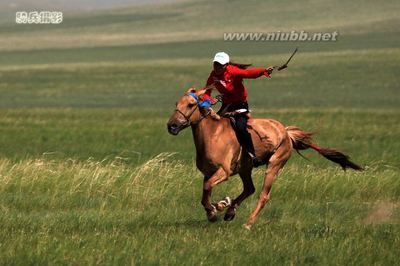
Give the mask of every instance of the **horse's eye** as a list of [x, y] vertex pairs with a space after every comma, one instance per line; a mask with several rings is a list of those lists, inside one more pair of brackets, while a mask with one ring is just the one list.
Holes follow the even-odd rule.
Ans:
[[188, 108], [192, 108], [196, 105], [195, 104], [191, 104], [193, 103], [189, 104], [188, 103]]

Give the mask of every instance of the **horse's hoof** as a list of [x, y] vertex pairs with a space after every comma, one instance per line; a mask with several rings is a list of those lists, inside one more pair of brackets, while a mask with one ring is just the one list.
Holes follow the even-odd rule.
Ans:
[[247, 224], [243, 224], [243, 228], [250, 231], [251, 229], [251, 225]]
[[224, 220], [227, 221], [232, 221], [234, 218], [236, 214], [236, 208], [229, 208], [226, 212], [224, 216]]
[[216, 222], [218, 218], [217, 215], [217, 210], [215, 206], [213, 205], [212, 204], [213, 210], [209, 211], [211, 210], [206, 210], [207, 214], [207, 219], [211, 222]]
[[208, 221], [213, 223], [217, 221], [218, 219], [217, 215], [215, 214], [211, 215], [207, 215]]

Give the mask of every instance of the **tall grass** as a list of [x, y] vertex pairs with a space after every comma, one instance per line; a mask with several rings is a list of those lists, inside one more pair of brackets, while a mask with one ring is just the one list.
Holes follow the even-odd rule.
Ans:
[[[396, 170], [390, 168], [380, 171], [372, 169], [367, 173], [343, 172], [333, 167], [326, 170], [310, 166], [305, 168], [294, 165], [286, 167], [274, 186], [272, 200], [262, 212], [251, 233], [243, 231], [241, 225], [255, 206], [256, 196], [251, 197], [238, 210], [237, 218], [231, 224], [220, 221], [215, 224], [208, 224], [201, 204], [202, 178], [193, 165], [184, 164], [176, 160], [172, 154], [160, 154], [136, 167], [127, 165], [119, 159], [111, 161], [84, 161], [68, 160], [63, 162], [39, 159], [15, 162], [5, 159], [0, 159], [0, 203], [1, 207], [0, 264], [97, 264], [101, 263], [166, 264], [230, 264], [245, 263], [262, 264], [269, 263], [290, 264], [294, 263], [329, 264], [394, 264], [398, 258], [394, 252], [400, 245], [399, 232], [399, 211], [400, 185]], [[237, 177], [215, 189], [214, 200], [227, 195], [234, 197], [241, 192], [241, 183]], [[262, 170], [256, 170], [254, 176], [258, 194], [262, 179]], [[377, 207], [388, 209], [384, 215], [374, 216]]]
[[[85, 208], [100, 210], [104, 208], [123, 209], [129, 208], [136, 209], [145, 209], [148, 204], [152, 204], [153, 199], [166, 198], [165, 193], [171, 193], [172, 187], [166, 186], [168, 180], [183, 171], [183, 165], [178, 163], [172, 164], [165, 161], [170, 155], [166, 154], [161, 154], [134, 168], [128, 167], [122, 157], [115, 160], [96, 161], [89, 159], [85, 161], [67, 160], [63, 162], [41, 159], [21, 161], [15, 164], [6, 159], [1, 160], [0, 166], [1, 176], [1, 186], [0, 191], [6, 200], [10, 196], [10, 203], [17, 210], [30, 212], [36, 210], [68, 210]], [[26, 201], [27, 197], [31, 200]], [[143, 200], [138, 201], [139, 197]]]

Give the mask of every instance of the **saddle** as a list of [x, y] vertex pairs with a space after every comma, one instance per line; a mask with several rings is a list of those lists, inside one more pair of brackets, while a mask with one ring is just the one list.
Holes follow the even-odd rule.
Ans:
[[[248, 118], [249, 120], [251, 117], [250, 110], [244, 109], [244, 108], [228, 112], [226, 111], [227, 107], [223, 110], [217, 113], [222, 117], [224, 117], [230, 119], [231, 124], [234, 129], [236, 129], [236, 116], [244, 113]], [[247, 126], [248, 128], [250, 127], [248, 126]]]
[[[235, 118], [238, 114], [245, 113], [249, 119], [251, 118], [250, 110], [244, 109], [241, 109], [230, 112], [226, 112], [220, 115], [223, 117], [230, 119], [230, 123], [233, 129], [236, 131], [236, 120]], [[249, 122], [247, 124], [247, 128], [250, 133], [250, 130], [254, 131], [259, 138], [262, 142], [268, 142], [268, 138], [267, 133], [263, 128], [255, 123], [254, 122], [253, 124], [250, 119]]]

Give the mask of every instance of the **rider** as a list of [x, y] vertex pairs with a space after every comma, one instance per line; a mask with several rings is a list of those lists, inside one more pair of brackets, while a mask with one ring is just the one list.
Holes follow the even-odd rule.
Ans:
[[[255, 156], [255, 151], [251, 136], [247, 129], [247, 124], [249, 117], [249, 109], [247, 101], [247, 97], [248, 93], [246, 88], [243, 83], [243, 78], [257, 78], [261, 76], [267, 76], [269, 79], [274, 67], [262, 68], [255, 68], [247, 69], [251, 64], [237, 64], [230, 61], [229, 55], [224, 52], [217, 52], [213, 61], [213, 70], [210, 74], [206, 86], [214, 85], [215, 87], [222, 96], [222, 106], [218, 113], [227, 112], [233, 112], [235, 120], [235, 130], [239, 143], [245, 148], [252, 160], [254, 168], [263, 164], [263, 160]], [[215, 100], [211, 96], [212, 89], [208, 89], [202, 99], [215, 104]]]

